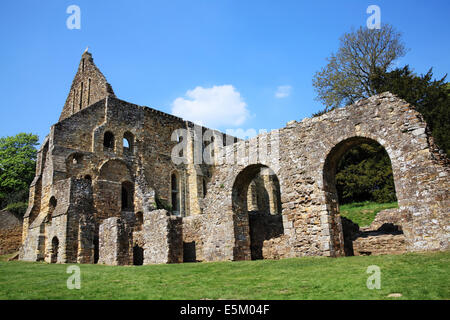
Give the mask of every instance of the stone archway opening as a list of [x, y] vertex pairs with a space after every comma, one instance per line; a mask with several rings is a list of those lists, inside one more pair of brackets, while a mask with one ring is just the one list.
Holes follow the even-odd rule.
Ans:
[[[334, 250], [334, 255], [343, 255], [350, 256], [355, 255], [383, 253], [394, 250], [404, 251], [404, 239], [392, 237], [398, 235], [403, 235], [397, 208], [398, 207], [391, 162], [388, 154], [384, 147], [375, 140], [363, 137], [352, 137], [337, 144], [327, 156], [324, 166], [323, 177], [327, 206], [331, 216], [330, 233]], [[378, 237], [386, 235], [385, 239]]]
[[233, 186], [232, 195], [232, 204], [234, 224], [235, 240], [234, 256], [235, 260], [264, 259], [264, 241], [278, 237], [284, 234], [283, 222], [281, 212], [281, 201], [280, 184], [277, 176], [268, 166], [260, 165], [251, 165], [242, 170], [237, 176]]

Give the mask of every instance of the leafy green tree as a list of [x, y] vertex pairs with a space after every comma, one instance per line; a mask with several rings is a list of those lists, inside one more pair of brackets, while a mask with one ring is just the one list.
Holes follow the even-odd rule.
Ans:
[[450, 155], [450, 87], [446, 80], [446, 76], [439, 80], [433, 80], [433, 75], [432, 68], [424, 75], [415, 75], [407, 64], [405, 67], [396, 69], [389, 72], [383, 72], [383, 70], [378, 70], [372, 75], [371, 82], [377, 93], [388, 91], [405, 100], [416, 107], [423, 116], [428, 125], [436, 144], [445, 151], [447, 155]]
[[[326, 66], [316, 73], [313, 79], [313, 85], [317, 93], [316, 99], [324, 103], [325, 109], [312, 115], [319, 116], [337, 107], [353, 103], [360, 99], [384, 92], [389, 91], [415, 106], [422, 115], [427, 123], [437, 145], [450, 155], [450, 85], [445, 82], [446, 76], [439, 80], [433, 80], [432, 68], [424, 75], [419, 76], [413, 73], [409, 66], [392, 70], [392, 63], [407, 52], [399, 34], [391, 25], [383, 25], [381, 29], [371, 30], [361, 27], [357, 30], [343, 35], [340, 40], [340, 45], [336, 54], [332, 54]], [[350, 150], [340, 161], [336, 177], [336, 182], [340, 203], [347, 203], [361, 201], [391, 202], [396, 200], [394, 184], [390, 160], [384, 148], [377, 144], [363, 144]]]
[[338, 164], [336, 179], [336, 185], [340, 204], [355, 202], [368, 201], [374, 201], [382, 203], [396, 201], [395, 189], [390, 159], [384, 148], [376, 142], [372, 143], [365, 143], [351, 149], [343, 156]]
[[3, 208], [10, 204], [24, 202], [28, 202], [28, 188], [34, 177], [35, 173], [36, 158], [37, 152], [36, 147], [38, 144], [38, 136], [32, 134], [20, 133], [15, 136], [4, 137], [0, 138], [0, 208]]
[[397, 58], [404, 56], [406, 50], [401, 40], [401, 35], [391, 25], [385, 24], [379, 29], [369, 29], [365, 27], [361, 27], [357, 30], [343, 35], [340, 39], [340, 45], [336, 54], [332, 53], [327, 65], [314, 75], [313, 81], [313, 85], [317, 93], [317, 100], [322, 102], [326, 106], [324, 111], [319, 112], [317, 115], [341, 106], [353, 103], [360, 99], [369, 97], [375, 94], [376, 90], [372, 85], [371, 78], [375, 70], [381, 70], [387, 72]]

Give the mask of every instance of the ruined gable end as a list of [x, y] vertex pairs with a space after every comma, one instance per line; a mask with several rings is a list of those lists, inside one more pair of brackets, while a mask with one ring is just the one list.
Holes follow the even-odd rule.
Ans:
[[109, 96], [115, 96], [112, 88], [104, 76], [94, 63], [91, 52], [90, 54], [87, 50], [82, 55], [78, 69], [71, 86], [70, 91], [63, 108], [59, 121], [60, 121], [85, 108]]

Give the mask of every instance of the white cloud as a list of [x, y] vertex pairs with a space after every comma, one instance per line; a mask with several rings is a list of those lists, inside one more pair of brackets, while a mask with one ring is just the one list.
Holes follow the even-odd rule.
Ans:
[[226, 132], [227, 135], [233, 136], [244, 140], [252, 138], [256, 136], [257, 134], [256, 130], [252, 128], [247, 129], [245, 130], [241, 128], [236, 128], [238, 129], [227, 129]]
[[292, 87], [289, 85], [284, 85], [282, 86], [278, 86], [275, 95], [276, 98], [284, 98], [288, 97], [291, 93]]
[[192, 90], [188, 90], [184, 97], [180, 97], [174, 100], [172, 107], [172, 114], [193, 122], [213, 129], [222, 126], [237, 126], [242, 124], [249, 118], [249, 112], [246, 104], [238, 91], [231, 85], [224, 85], [220, 86], [214, 86], [211, 88], [204, 88], [199, 86]]

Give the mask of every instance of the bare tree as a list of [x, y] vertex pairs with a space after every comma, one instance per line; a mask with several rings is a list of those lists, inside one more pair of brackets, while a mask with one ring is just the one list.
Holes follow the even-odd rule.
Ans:
[[401, 35], [391, 25], [385, 24], [379, 29], [369, 29], [362, 26], [357, 30], [343, 35], [340, 39], [340, 46], [336, 54], [332, 53], [331, 57], [327, 59], [328, 64], [313, 76], [313, 85], [317, 93], [316, 99], [324, 103], [326, 107], [324, 111], [328, 111], [340, 106], [352, 103], [360, 99], [368, 97], [376, 93], [370, 81], [373, 74], [377, 71], [387, 72], [397, 58], [404, 56], [407, 51], [401, 40]]

